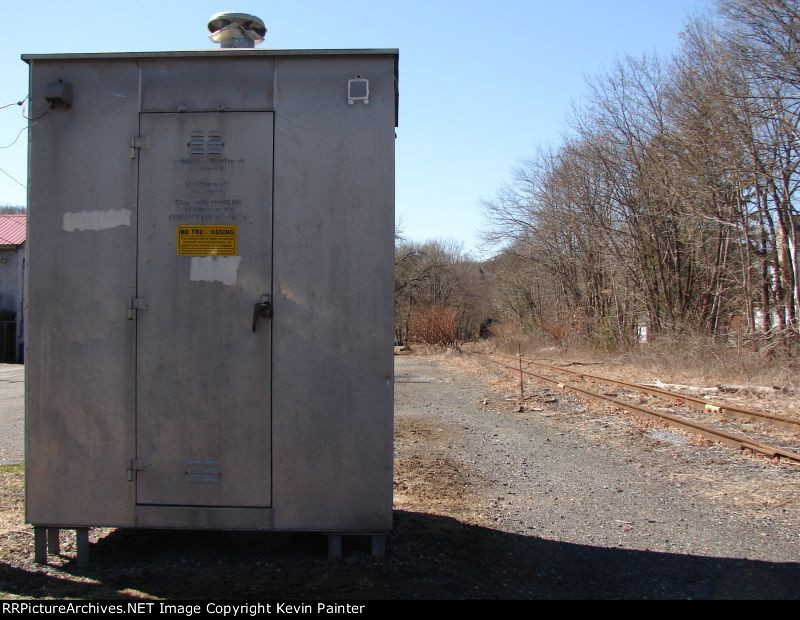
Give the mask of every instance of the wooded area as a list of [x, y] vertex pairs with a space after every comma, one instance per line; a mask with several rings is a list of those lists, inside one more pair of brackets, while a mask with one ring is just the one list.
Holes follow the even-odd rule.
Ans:
[[415, 244], [398, 240], [396, 259], [396, 336], [433, 342], [476, 337], [481, 322], [490, 317], [556, 339], [576, 334], [602, 347], [630, 345], [665, 335], [698, 335], [720, 342], [746, 342], [763, 350], [796, 348], [800, 318], [800, 264], [797, 259], [800, 218], [797, 201], [800, 157], [800, 0], [718, 0], [718, 19], [698, 18], [685, 25], [681, 50], [673, 59], [625, 58], [589, 82], [589, 95], [573, 110], [561, 145], [539, 151], [523, 163], [491, 199], [482, 202], [487, 220], [485, 239], [497, 252], [493, 259], [479, 264], [466, 258], [460, 248], [440, 242]]

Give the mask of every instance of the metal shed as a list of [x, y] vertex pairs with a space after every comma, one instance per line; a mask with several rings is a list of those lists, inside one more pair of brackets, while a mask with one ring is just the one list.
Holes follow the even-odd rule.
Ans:
[[342, 533], [373, 534], [373, 552], [380, 553], [392, 521], [394, 140], [397, 115], [397, 50], [291, 50], [219, 49], [187, 52], [28, 55], [32, 125], [30, 131], [26, 370], [26, 518], [35, 528], [37, 561], [46, 561], [45, 535], [49, 528], [56, 546], [59, 527], [78, 530], [80, 561], [86, 561], [88, 527], [317, 531], [329, 534], [331, 554], [339, 553]]
[[26, 214], [0, 214], [0, 363], [21, 363], [23, 359], [24, 323], [23, 319], [24, 293], [24, 277], [26, 258]]

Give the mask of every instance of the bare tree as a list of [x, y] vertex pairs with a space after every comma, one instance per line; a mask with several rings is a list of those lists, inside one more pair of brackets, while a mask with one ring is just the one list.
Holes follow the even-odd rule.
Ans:
[[797, 0], [721, 0], [722, 28], [702, 19], [689, 22], [683, 35], [683, 50], [669, 63], [650, 57], [622, 59], [590, 82], [590, 98], [573, 112], [569, 133], [558, 148], [539, 152], [516, 169], [511, 180], [482, 205], [488, 221], [485, 239], [503, 251], [496, 260], [495, 297], [505, 314], [528, 329], [555, 332], [551, 325], [563, 325], [598, 342], [636, 340], [645, 326], [650, 334], [692, 332], [724, 340], [732, 333], [761, 334], [771, 343], [797, 337], [800, 294], [797, 199], [800, 138], [800, 23]]

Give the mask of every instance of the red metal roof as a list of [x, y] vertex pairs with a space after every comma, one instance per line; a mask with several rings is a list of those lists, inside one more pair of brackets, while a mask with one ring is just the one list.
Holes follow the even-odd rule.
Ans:
[[22, 214], [0, 214], [0, 246], [6, 246], [11, 245], [18, 246], [24, 243], [26, 239], [26, 215]]

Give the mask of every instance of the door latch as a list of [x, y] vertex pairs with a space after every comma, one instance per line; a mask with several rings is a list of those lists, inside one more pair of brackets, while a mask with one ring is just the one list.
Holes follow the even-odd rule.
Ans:
[[134, 320], [136, 316], [137, 311], [144, 310], [148, 308], [148, 303], [146, 298], [135, 297], [133, 298], [129, 298], [128, 303], [128, 312], [127, 317], [129, 321]]
[[256, 303], [254, 307], [252, 323], [252, 332], [256, 334], [257, 325], [259, 318], [267, 319], [271, 319], [273, 315], [273, 310], [269, 295], [262, 295], [261, 301]]
[[147, 466], [146, 462], [142, 459], [138, 458], [134, 458], [129, 461], [129, 465], [127, 469], [128, 481], [134, 481], [135, 476], [136, 472], [141, 471], [147, 470]]
[[140, 150], [149, 148], [150, 144], [149, 136], [138, 136], [131, 138], [130, 145], [130, 159], [132, 160], [136, 159], [137, 153]]

